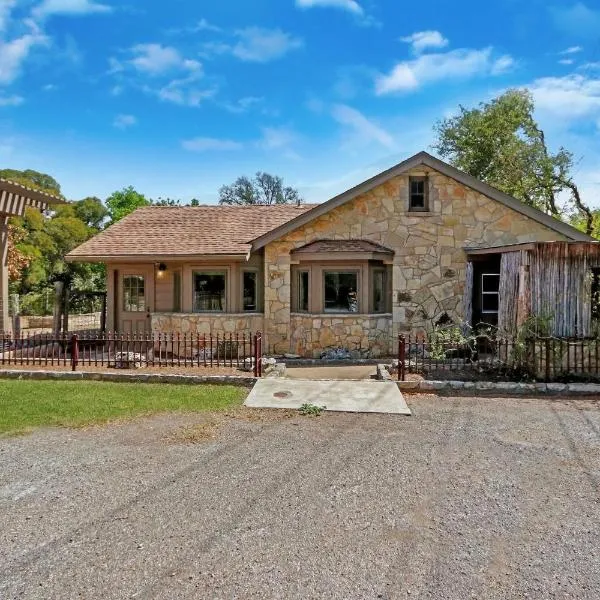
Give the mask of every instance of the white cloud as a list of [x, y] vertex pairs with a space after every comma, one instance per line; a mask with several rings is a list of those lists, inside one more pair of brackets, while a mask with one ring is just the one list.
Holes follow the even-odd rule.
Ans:
[[20, 96], [16, 95], [4, 96], [0, 95], [0, 107], [15, 106], [19, 106], [24, 102], [24, 98]]
[[376, 142], [389, 149], [396, 149], [396, 144], [392, 136], [379, 126], [370, 120], [357, 110], [347, 105], [339, 104], [332, 107], [332, 116], [338, 123], [348, 126], [365, 142]]
[[222, 32], [222, 28], [210, 23], [207, 19], [202, 18], [194, 24], [187, 26], [179, 28], [174, 28], [168, 29], [166, 33], [171, 35], [186, 34], [191, 34], [198, 33], [206, 31], [217, 33]]
[[[201, 71], [202, 65], [198, 61], [184, 58], [176, 48], [155, 43], [139, 44], [131, 48], [134, 57], [128, 61], [135, 69], [149, 75], [160, 75], [178, 70], [196, 71], [197, 72]], [[123, 69], [123, 65], [114, 59], [111, 59], [111, 72], [116, 72]]]
[[503, 55], [494, 61], [491, 67], [490, 74], [493, 75], [500, 75], [508, 72], [512, 70], [515, 66], [515, 62], [513, 58], [509, 55]]
[[205, 137], [199, 137], [182, 141], [182, 147], [187, 150], [196, 152], [215, 151], [233, 151], [243, 148], [243, 144], [234, 140]]
[[113, 126], [120, 129], [125, 129], [133, 126], [137, 124], [137, 119], [134, 115], [126, 114], [120, 114], [115, 117], [113, 122]]
[[582, 51], [583, 51], [583, 47], [579, 46], [571, 46], [560, 52], [558, 53], [561, 55], [568, 55], [578, 53]]
[[558, 63], [564, 65], [572, 65], [574, 62], [574, 60], [572, 59], [563, 58], [565, 59], [559, 59]]
[[0, 33], [5, 31], [10, 20], [12, 9], [16, 6], [17, 0], [0, 0]]
[[7, 84], [11, 83], [20, 75], [23, 63], [27, 58], [32, 49], [37, 46], [48, 44], [48, 39], [31, 20], [29, 20], [25, 23], [30, 27], [31, 32], [6, 42], [0, 41], [0, 84]]
[[234, 114], [241, 114], [246, 112], [252, 108], [259, 105], [263, 104], [265, 98], [252, 96], [246, 96], [248, 97], [243, 97], [234, 102], [227, 102], [222, 104], [223, 108]]
[[376, 79], [376, 93], [380, 95], [397, 92], [408, 92], [413, 91], [424, 85], [440, 81], [468, 79], [476, 76], [497, 75], [509, 69], [514, 63], [511, 57], [506, 55], [494, 60], [492, 56], [492, 47], [478, 50], [472, 49], [458, 49], [443, 53], [435, 53], [422, 55], [414, 60], [399, 62], [388, 75], [379, 75]]
[[582, 118], [593, 119], [600, 116], [600, 79], [589, 78], [578, 74], [573, 74], [562, 77], [549, 77], [537, 79], [528, 87], [534, 98], [536, 110], [564, 121], [569, 121]]
[[303, 41], [279, 29], [267, 29], [256, 27], [249, 27], [238, 31], [235, 33], [239, 41], [229, 48], [230, 52], [235, 56], [241, 60], [251, 62], [266, 62], [280, 58], [289, 52], [298, 49], [303, 46]]
[[329, 7], [342, 9], [357, 15], [363, 15], [364, 12], [362, 8], [356, 0], [296, 0], [296, 6], [300, 8], [325, 7]]
[[412, 50], [415, 54], [419, 54], [429, 48], [442, 48], [447, 46], [449, 42], [439, 31], [431, 30], [416, 32], [408, 36], [402, 37], [401, 36], [400, 41], [408, 43], [411, 45]]
[[102, 13], [110, 13], [114, 9], [108, 5], [99, 3], [92, 0], [44, 0], [33, 12], [34, 16], [41, 18], [53, 15], [82, 15]]

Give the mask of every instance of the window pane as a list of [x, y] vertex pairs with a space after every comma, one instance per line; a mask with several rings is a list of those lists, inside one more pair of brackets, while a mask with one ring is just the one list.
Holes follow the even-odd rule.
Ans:
[[500, 275], [496, 274], [482, 274], [482, 292], [498, 292], [499, 288], [500, 280]]
[[193, 308], [195, 312], [214, 311], [224, 311], [226, 303], [225, 284], [226, 277], [224, 273], [194, 273], [193, 286], [194, 293], [193, 304]]
[[487, 293], [482, 295], [482, 312], [488, 312], [497, 313], [499, 305], [499, 294], [495, 293]]
[[243, 311], [257, 311], [257, 273], [252, 271], [245, 271], [243, 274]]
[[426, 178], [422, 177], [411, 177], [409, 180], [409, 209], [422, 210], [427, 210], [426, 189]]
[[127, 276], [123, 278], [123, 310], [126, 312], [141, 312], [145, 311], [145, 281], [143, 276]]
[[181, 276], [179, 272], [175, 271], [173, 274], [173, 312], [181, 312]]
[[308, 312], [309, 300], [309, 274], [306, 270], [298, 273], [298, 311], [304, 312]]
[[324, 276], [325, 298], [325, 311], [346, 312], [358, 312], [357, 278], [357, 273], [349, 272], [326, 272]]
[[385, 312], [385, 271], [381, 270], [375, 270], [373, 273], [373, 312]]

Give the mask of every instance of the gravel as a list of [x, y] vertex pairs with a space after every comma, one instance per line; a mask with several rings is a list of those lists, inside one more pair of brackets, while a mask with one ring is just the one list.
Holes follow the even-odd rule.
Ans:
[[223, 415], [167, 415], [84, 430], [48, 429], [21, 438], [0, 438], [0, 598], [171, 598], [437, 598], [446, 600], [524, 598], [600, 598], [600, 402], [595, 400], [444, 398], [423, 395], [408, 398], [413, 417], [327, 413], [319, 417], [300, 417], [295, 413], [239, 410]]

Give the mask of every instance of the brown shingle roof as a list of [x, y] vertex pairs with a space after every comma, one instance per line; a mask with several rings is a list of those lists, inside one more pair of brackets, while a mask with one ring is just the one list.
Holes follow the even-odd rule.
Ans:
[[369, 240], [352, 239], [350, 240], [317, 240], [293, 251], [296, 253], [315, 253], [338, 252], [354, 252], [385, 253], [394, 254], [393, 250]]
[[212, 205], [193, 207], [146, 207], [140, 208], [70, 252], [66, 257], [73, 260], [88, 258], [96, 260], [121, 257], [143, 257], [147, 256], [184, 257], [207, 255], [218, 255], [247, 254], [251, 246], [249, 242], [314, 207], [305, 204], [300, 206], [292, 205], [276, 205], [226, 206]]

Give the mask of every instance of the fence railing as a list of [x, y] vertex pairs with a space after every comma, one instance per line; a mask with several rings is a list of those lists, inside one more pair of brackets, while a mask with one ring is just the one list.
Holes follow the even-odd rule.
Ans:
[[600, 380], [600, 338], [559, 338], [549, 337], [511, 338], [482, 336], [460, 341], [447, 341], [425, 336], [409, 336], [399, 335], [398, 340], [398, 368], [397, 372], [398, 380], [405, 381], [407, 373], [419, 373], [443, 379], [452, 376], [471, 378], [486, 376], [517, 379], [529, 378], [546, 382], [574, 379]]
[[256, 377], [262, 376], [262, 336], [261, 332], [206, 335], [183, 333], [140, 333], [126, 334], [93, 332], [75, 334], [22, 334], [2, 333], [0, 339], [0, 366], [20, 366], [69, 367], [73, 370], [84, 366], [126, 368], [159, 367], [219, 367], [242, 368], [253, 372]]

